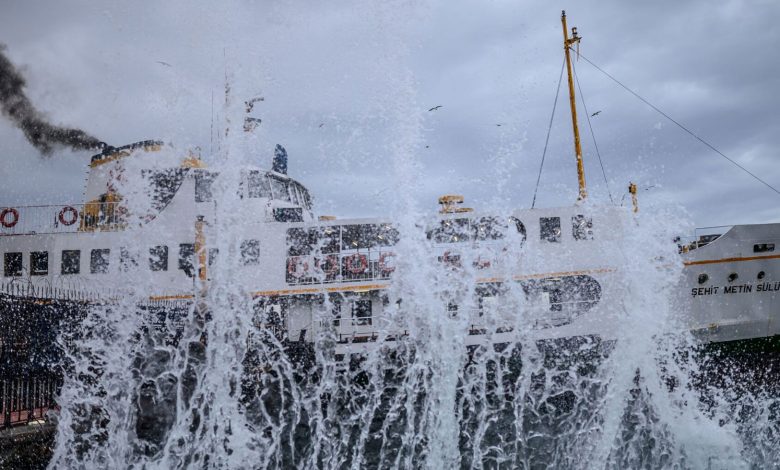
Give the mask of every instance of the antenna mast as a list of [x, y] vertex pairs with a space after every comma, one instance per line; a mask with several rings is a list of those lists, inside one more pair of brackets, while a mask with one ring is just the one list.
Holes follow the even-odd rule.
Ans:
[[577, 165], [579, 192], [577, 201], [581, 201], [586, 199], [587, 195], [585, 177], [577, 119], [574, 87], [570, 54], [570, 46], [576, 43], [578, 48], [581, 37], [578, 35], [576, 27], [572, 27], [571, 32], [573, 37], [569, 38], [565, 11], [562, 11], [561, 19], [563, 28], [565, 56], [568, 75], [568, 82], [574, 142]]

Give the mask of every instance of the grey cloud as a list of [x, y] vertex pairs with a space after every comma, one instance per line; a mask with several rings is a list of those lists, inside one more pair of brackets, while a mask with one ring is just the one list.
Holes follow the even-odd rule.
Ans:
[[[56, 121], [76, 124], [116, 144], [156, 137], [210, 150], [211, 96], [215, 95], [216, 127], [222, 127], [224, 73], [234, 76], [236, 94], [266, 96], [258, 111], [263, 119], [247, 161], [269, 166], [274, 144], [282, 143], [290, 153], [290, 172], [310, 187], [323, 211], [340, 215], [380, 215], [393, 210], [392, 191], [379, 193], [385, 186], [398, 186], [397, 158], [412, 158], [421, 172], [413, 194], [421, 208], [435, 210], [435, 197], [456, 190], [476, 204], [502, 203], [523, 208], [530, 204], [561, 61], [560, 6], [525, 2], [453, 2], [434, 0], [421, 6], [402, 2], [264, 2], [260, 4], [229, 2], [217, 9], [208, 2], [71, 4], [5, 4], [0, 19], [0, 38], [14, 63], [26, 65], [30, 98]], [[583, 34], [582, 53], [771, 183], [780, 187], [780, 167], [773, 162], [779, 144], [776, 88], [779, 65], [760, 51], [780, 38], [769, 22], [780, 16], [780, 6], [770, 2], [731, 2], [719, 6], [702, 0], [683, 3], [667, 1], [640, 4], [614, 1], [570, 7], [569, 22]], [[576, 66], [590, 112], [604, 110], [592, 121], [612, 190], [618, 200], [629, 180], [663, 188], [641, 193], [642, 204], [671, 203], [685, 205], [698, 225], [779, 221], [776, 196], [634, 99], [580, 60]], [[5, 165], [0, 200], [19, 205], [30, 200], [54, 202], [77, 199], [88, 155], [67, 157], [67, 167], [41, 165], [8, 122], [0, 122]], [[577, 195], [566, 96], [561, 95], [538, 200], [544, 205], [569, 205]], [[393, 148], [406, 131], [397, 114], [405, 107], [420, 108], [422, 142], [406, 157]], [[582, 109], [581, 124], [590, 192], [598, 202], [608, 200]], [[39, 180], [52, 189], [29, 191]], [[429, 106], [444, 105], [437, 113], [426, 113]], [[402, 78], [411, 71], [411, 86]]]

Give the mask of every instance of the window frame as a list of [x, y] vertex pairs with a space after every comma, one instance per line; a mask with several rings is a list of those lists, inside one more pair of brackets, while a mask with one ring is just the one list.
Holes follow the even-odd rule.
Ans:
[[110, 249], [104, 248], [99, 248], [90, 250], [90, 274], [106, 274], [109, 272], [110, 262]]
[[258, 265], [260, 262], [260, 241], [257, 239], [250, 239], [246, 240], [243, 240], [240, 245], [240, 252], [241, 262], [243, 266]]
[[[49, 251], [33, 251], [29, 253], [30, 263], [30, 274], [35, 276], [42, 275], [48, 275], [49, 271]], [[45, 260], [45, 269], [37, 269], [38, 265], [42, 259]]]
[[[23, 275], [24, 269], [24, 252], [4, 252], [3, 262], [4, 260], [3, 267], [4, 267], [3, 272], [4, 277], [18, 277]], [[9, 269], [9, 268], [13, 262], [14, 266], [18, 260], [18, 270], [13, 270]]]
[[561, 243], [563, 235], [561, 223], [561, 217], [555, 216], [550, 217], [539, 217], [540, 236], [540, 240], [552, 243]]
[[[356, 299], [351, 302], [351, 317], [353, 326], [373, 326], [373, 305], [371, 299]], [[361, 312], [365, 313], [365, 307], [359, 309], [358, 304], [364, 305], [367, 303], [368, 307], [368, 316], [358, 316], [357, 314]]]
[[[80, 274], [81, 262], [81, 250], [61, 250], [61, 274], [64, 275]], [[75, 264], [72, 263], [75, 261]]]
[[[157, 245], [149, 248], [149, 259], [148, 257], [150, 271], [155, 272], [166, 272], [169, 268], [169, 250], [167, 245]], [[153, 256], [159, 257], [154, 261]]]

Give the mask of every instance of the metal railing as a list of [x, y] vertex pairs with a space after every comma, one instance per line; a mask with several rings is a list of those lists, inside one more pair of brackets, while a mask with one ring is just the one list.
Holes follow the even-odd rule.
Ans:
[[65, 205], [53, 205], [0, 207], [0, 236], [7, 235], [18, 235], [64, 233], [70, 233], [82, 231], [116, 231], [124, 228], [127, 216], [125, 207], [115, 202]]
[[27, 424], [34, 421], [44, 419], [47, 411], [57, 407], [56, 398], [62, 385], [62, 378], [52, 373], [45, 373], [39, 375], [21, 378], [4, 379], [0, 381], [0, 416], [2, 416], [2, 429], [18, 425]]
[[365, 251], [353, 253], [339, 253], [315, 256], [311, 255], [289, 256], [286, 263], [286, 280], [288, 284], [297, 285], [374, 280], [386, 280], [390, 278], [395, 269], [395, 253], [391, 251]]

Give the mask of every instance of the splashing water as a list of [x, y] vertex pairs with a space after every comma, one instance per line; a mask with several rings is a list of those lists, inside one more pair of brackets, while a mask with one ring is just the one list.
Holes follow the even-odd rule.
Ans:
[[[673, 294], [684, 269], [671, 239], [684, 223], [678, 213], [648, 207], [638, 216], [620, 212], [610, 230], [619, 233], [600, 255], [614, 269], [608, 294], [601, 299], [612, 322], [605, 334], [539, 339], [539, 313], [528, 299], [529, 281], [500, 284], [501, 304], [485, 311], [482, 321], [488, 332], [483, 343], [469, 346], [470, 312], [480, 309], [479, 273], [465, 257], [461, 269], [443, 269], [423, 229], [430, 220], [416, 205], [415, 191], [423, 184], [415, 155], [421, 141], [422, 109], [414, 103], [413, 76], [401, 72], [388, 86], [394, 93], [384, 112], [394, 124], [388, 143], [399, 196], [392, 213], [401, 236], [396, 248], [398, 265], [387, 292], [382, 320], [375, 325], [377, 341], [355, 357], [337, 357], [335, 328], [320, 329], [310, 345], [288, 346], [268, 326], [269, 300], [253, 298], [237, 277], [242, 223], [247, 218], [236, 190], [247, 150], [240, 129], [229, 133], [217, 162], [220, 174], [213, 191], [221, 216], [214, 221], [209, 242], [221, 254], [208, 283], [194, 282], [195, 301], [148, 302], [149, 285], [137, 271], [126, 274], [137, 283], [118, 302], [94, 307], [77, 331], [63, 331], [60, 341], [67, 354], [57, 441], [51, 468], [543, 468], [734, 468], [766, 465], [777, 461], [774, 402], [759, 393], [735, 397], [728, 386], [695, 386], [706, 371], [695, 358], [696, 344], [687, 331], [684, 306]], [[504, 247], [475, 247], [469, 256], [501, 260], [505, 279], [522, 272], [542, 272], [549, 259], [511, 236]], [[312, 306], [313, 322], [332, 325], [332, 312], [344, 298], [323, 294]], [[514, 341], [493, 344], [491, 332], [503, 327], [515, 332]], [[226, 103], [225, 112], [232, 123], [242, 123], [241, 103]], [[136, 234], [127, 230], [127, 246], [137, 243]], [[487, 212], [509, 214], [498, 203]]]

